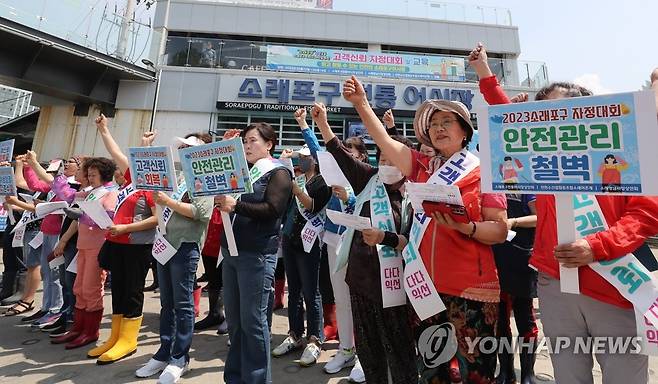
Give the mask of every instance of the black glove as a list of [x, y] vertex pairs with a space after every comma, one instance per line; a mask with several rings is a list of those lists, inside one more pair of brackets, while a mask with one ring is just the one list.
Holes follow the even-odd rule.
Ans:
[[68, 218], [72, 220], [76, 220], [80, 218], [83, 214], [82, 210], [79, 208], [75, 208], [69, 207], [67, 208], [63, 208], [63, 210]]

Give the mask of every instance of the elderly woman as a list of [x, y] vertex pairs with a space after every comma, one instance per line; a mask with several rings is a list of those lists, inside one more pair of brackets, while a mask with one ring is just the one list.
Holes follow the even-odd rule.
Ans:
[[[410, 181], [458, 186], [470, 221], [464, 223], [456, 220], [449, 214], [436, 212], [422, 220], [425, 226], [416, 218], [414, 224], [422, 232], [416, 253], [420, 254], [426, 270], [447, 310], [422, 321], [417, 320], [415, 331], [421, 356], [419, 363], [421, 383], [449, 381], [449, 364], [429, 359], [421, 353], [427, 346], [424, 330], [448, 323], [447, 328], [458, 340], [457, 356], [462, 377], [468, 382], [483, 380], [493, 380], [496, 366], [496, 354], [468, 350], [467, 338], [494, 336], [498, 314], [499, 286], [491, 245], [505, 241], [507, 232], [506, 215], [506, 201], [504, 195], [480, 194], [480, 178], [479, 159], [469, 152], [467, 146], [474, 133], [468, 109], [462, 103], [443, 100], [428, 100], [418, 108], [414, 121], [415, 134], [420, 142], [435, 149], [438, 155], [432, 158], [411, 149], [390, 137], [369, 105], [363, 85], [354, 77], [344, 82], [344, 98], [353, 104], [371, 136], [381, 151]], [[451, 178], [443, 177], [449, 168]]]

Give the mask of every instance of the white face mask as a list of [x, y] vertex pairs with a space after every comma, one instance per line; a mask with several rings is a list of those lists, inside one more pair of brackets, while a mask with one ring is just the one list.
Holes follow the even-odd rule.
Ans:
[[399, 169], [393, 166], [380, 165], [378, 169], [378, 175], [381, 181], [385, 184], [390, 184], [388, 185], [394, 184], [398, 182], [403, 179], [403, 175]]

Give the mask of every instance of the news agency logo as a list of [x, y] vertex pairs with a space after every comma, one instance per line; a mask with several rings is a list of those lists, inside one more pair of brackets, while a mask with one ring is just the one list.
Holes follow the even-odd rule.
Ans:
[[435, 368], [444, 363], [448, 362], [457, 352], [458, 346], [455, 329], [451, 323], [446, 322], [442, 324], [430, 326], [422, 332], [418, 340], [418, 348], [419, 352], [422, 357], [424, 365], [429, 368]]

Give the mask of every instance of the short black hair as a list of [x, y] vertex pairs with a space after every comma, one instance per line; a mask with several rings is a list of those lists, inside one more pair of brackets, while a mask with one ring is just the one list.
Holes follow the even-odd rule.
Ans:
[[114, 177], [114, 173], [117, 168], [116, 163], [112, 160], [102, 157], [93, 157], [85, 160], [83, 164], [83, 172], [88, 175], [88, 170], [92, 168], [98, 170], [102, 182], [107, 183], [112, 181]]
[[504, 159], [504, 161], [511, 161], [512, 159], [513, 158], [509, 156], [505, 156]]
[[[414, 145], [412, 141], [408, 138], [400, 135], [391, 135], [390, 137], [394, 140], [404, 144], [406, 146], [411, 149], [414, 149]], [[381, 152], [379, 146], [376, 146], [376, 159], [378, 163], [380, 158]]]
[[346, 138], [343, 142], [344, 145], [349, 148], [353, 148], [357, 150], [363, 157], [362, 161], [368, 164], [369, 160], [369, 156], [366, 145], [362, 138], [357, 136]]
[[255, 129], [263, 139], [264, 141], [273, 143], [270, 151], [270, 155], [273, 155], [276, 145], [278, 136], [276, 132], [269, 123], [261, 122], [257, 122], [249, 125], [241, 132], [240, 136], [244, 139], [244, 138], [248, 132]]
[[613, 159], [614, 160], [613, 164], [617, 164], [618, 162], [616, 158], [613, 154], [607, 154], [604, 159], [604, 162], [609, 159]]

